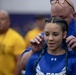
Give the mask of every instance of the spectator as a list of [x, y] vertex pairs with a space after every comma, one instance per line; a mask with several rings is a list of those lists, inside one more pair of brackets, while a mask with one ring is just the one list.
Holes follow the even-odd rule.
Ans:
[[8, 12], [4, 10], [0, 10], [0, 75], [14, 75], [14, 72], [17, 62], [20, 58], [20, 54], [24, 51], [25, 47], [25, 43], [24, 40], [21, 35], [20, 35], [8, 26], [10, 26], [10, 18]]
[[[38, 33], [42, 33], [45, 25], [45, 18], [46, 20], [45, 15], [39, 14], [40, 15], [36, 15], [34, 19], [35, 19], [35, 24], [34, 22], [35, 26], [34, 24], [35, 28], [27, 32], [27, 35], [26, 33], [24, 40], [25, 38], [25, 49], [27, 49], [27, 48], [30, 44], [30, 40], [34, 38], [35, 38], [35, 37]], [[18, 65], [15, 71], [15, 75], [20, 75], [22, 69], [20, 65], [19, 64], [21, 63], [18, 63]]]
[[34, 24], [35, 28], [27, 32], [27, 35], [26, 33], [24, 40], [25, 38], [25, 49], [27, 49], [30, 44], [30, 40], [34, 38], [35, 38], [35, 36], [39, 33], [43, 32], [44, 27], [45, 23], [45, 16], [43, 15], [36, 15], [35, 18], [35, 26]]

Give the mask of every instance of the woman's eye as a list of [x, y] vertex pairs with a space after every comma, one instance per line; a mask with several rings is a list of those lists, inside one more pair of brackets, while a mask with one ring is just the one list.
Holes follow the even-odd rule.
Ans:
[[52, 34], [55, 36], [56, 36], [60, 35], [57, 33]]
[[49, 34], [47, 33], [44, 34], [47, 36], [49, 36]]

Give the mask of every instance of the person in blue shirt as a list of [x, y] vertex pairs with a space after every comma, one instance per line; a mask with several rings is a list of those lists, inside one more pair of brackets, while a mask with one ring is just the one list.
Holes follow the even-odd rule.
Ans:
[[[63, 1], [63, 3], [62, 2], [60, 2], [60, 0], [56, 0], [52, 3], [51, 12], [50, 14], [51, 14], [51, 16], [57, 17], [57, 16], [60, 17], [66, 20], [68, 24], [68, 33], [67, 33], [67, 38], [66, 38], [66, 41], [70, 49], [70, 48], [76, 51], [76, 24], [75, 24], [75, 19], [74, 19], [73, 14], [75, 12], [73, 3], [70, 0], [68, 0], [67, 1], [65, 0]], [[27, 50], [26, 50], [22, 53], [21, 61], [20, 61], [20, 65], [21, 65], [22, 69], [25, 69], [25, 66], [26, 66], [28, 60], [31, 57], [31, 55], [33, 55], [35, 52], [37, 52], [38, 50], [41, 50], [41, 47], [39, 47], [40, 49], [37, 50], [35, 51], [31, 50], [31, 47], [28, 47]], [[44, 33], [40, 34], [37, 35], [38, 37], [37, 37], [38, 41], [40, 41], [44, 39], [42, 36]], [[62, 0], [61, 1], [62, 1]], [[58, 2], [59, 1], [59, 2]], [[40, 43], [40, 42], [39, 42]]]
[[[29, 60], [27, 64], [26, 69], [25, 75], [76, 75], [76, 54], [73, 52], [68, 50], [68, 48], [66, 42], [66, 37], [68, 29], [68, 25], [66, 21], [63, 19], [59, 17], [52, 17], [45, 21], [46, 23], [44, 29], [44, 38], [46, 42], [47, 43], [43, 46], [44, 45], [40, 45], [42, 46], [42, 50], [41, 53], [37, 53], [32, 56]], [[39, 45], [37, 40], [35, 38], [33, 39], [32, 39], [30, 43], [31, 43], [31, 47], [34, 52], [36, 48], [37, 49]], [[63, 49], [62, 47], [62, 43], [64, 47]], [[44, 41], [43, 42], [44, 44]]]

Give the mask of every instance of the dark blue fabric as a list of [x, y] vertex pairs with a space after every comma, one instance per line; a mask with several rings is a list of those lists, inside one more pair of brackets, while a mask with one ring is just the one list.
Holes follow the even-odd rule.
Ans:
[[71, 35], [75, 36], [76, 38], [76, 23], [74, 18], [73, 18], [69, 26], [68, 25], [68, 30], [67, 37]]
[[[65, 63], [66, 65], [65, 58], [65, 54], [61, 55], [53, 55], [49, 54], [46, 52], [45, 52], [38, 64], [35, 70], [35, 75], [66, 75], [65, 72], [66, 74]], [[76, 75], [76, 53], [75, 53], [71, 51], [69, 51], [68, 56], [68, 75]], [[26, 67], [26, 71], [25, 75], [32, 75], [33, 66], [38, 58], [39, 56], [40, 55], [36, 54], [34, 55], [30, 58]]]
[[21, 55], [22, 57], [24, 53], [30, 51], [31, 49], [30, 45], [27, 49], [28, 50], [25, 50]]

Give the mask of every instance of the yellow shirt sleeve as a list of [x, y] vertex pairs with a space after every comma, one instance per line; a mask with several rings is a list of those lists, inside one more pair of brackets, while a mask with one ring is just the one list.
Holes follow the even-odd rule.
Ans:
[[35, 28], [31, 30], [27, 32], [27, 33], [24, 38], [25, 42], [25, 49], [29, 48], [27, 47], [30, 46], [30, 40], [35, 38], [37, 34], [43, 32], [41, 31], [37, 28]]

